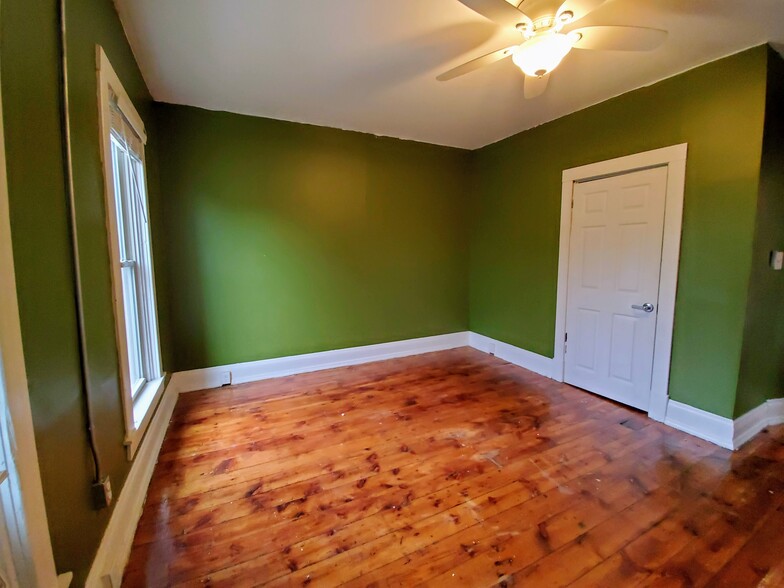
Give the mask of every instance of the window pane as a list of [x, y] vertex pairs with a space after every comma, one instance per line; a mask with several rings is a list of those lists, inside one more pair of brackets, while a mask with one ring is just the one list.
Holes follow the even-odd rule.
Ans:
[[135, 259], [137, 254], [134, 242], [134, 232], [132, 209], [132, 197], [130, 189], [130, 159], [127, 151], [123, 144], [112, 137], [113, 148], [112, 152], [115, 170], [115, 189], [118, 233], [120, 240], [120, 251], [122, 259]]
[[128, 356], [130, 393], [133, 398], [145, 383], [145, 372], [143, 358], [143, 328], [137, 275], [139, 271], [136, 241], [135, 237], [136, 227], [133, 210], [133, 199], [131, 191], [130, 159], [123, 145], [112, 136], [112, 152], [117, 218], [117, 228], [122, 266], [121, 270], [123, 307], [125, 319], [125, 334]]
[[132, 153], [129, 159], [130, 183], [132, 194], [131, 207], [135, 230], [134, 246], [137, 252], [138, 268], [136, 276], [139, 295], [139, 314], [143, 326], [142, 331], [142, 355], [144, 363], [144, 369], [147, 379], [154, 379], [160, 376], [161, 369], [158, 348], [158, 339], [151, 257], [150, 235], [143, 169], [142, 161]]
[[139, 326], [138, 303], [135, 274], [135, 266], [121, 268], [123, 292], [123, 304], [124, 308], [130, 377], [131, 384], [144, 377], [142, 368], [141, 349], [141, 336]]

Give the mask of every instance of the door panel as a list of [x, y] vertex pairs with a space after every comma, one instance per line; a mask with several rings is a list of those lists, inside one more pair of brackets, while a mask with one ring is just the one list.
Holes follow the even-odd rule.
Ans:
[[[667, 167], [661, 167], [575, 184], [574, 190], [567, 302], [566, 330], [565, 381], [572, 384], [641, 409], [647, 409], [649, 403], [661, 258]], [[645, 302], [653, 305], [653, 312], [632, 309], [632, 305], [642, 306]]]
[[637, 323], [636, 319], [623, 315], [613, 314], [612, 321], [609, 376], [613, 378], [622, 380], [626, 382], [632, 382], [633, 378], [633, 363], [636, 327]]

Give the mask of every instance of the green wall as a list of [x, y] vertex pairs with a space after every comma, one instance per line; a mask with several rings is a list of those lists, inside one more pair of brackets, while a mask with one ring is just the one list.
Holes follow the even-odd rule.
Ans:
[[468, 327], [466, 190], [470, 153], [461, 150], [306, 125], [158, 104], [159, 131], [162, 137], [161, 180], [166, 199], [164, 218], [169, 247], [168, 264], [175, 371], [461, 331]]
[[[689, 143], [686, 202], [671, 389], [675, 399], [726, 416], [743, 412], [781, 386], [781, 369], [757, 369], [763, 352], [751, 342], [769, 326], [759, 311], [779, 294], [781, 275], [763, 271], [759, 261], [782, 225], [763, 212], [780, 215], [781, 145], [769, 94], [763, 157], [762, 135], [768, 53], [759, 47], [569, 116], [472, 153], [466, 151], [316, 127], [152, 103], [110, 0], [68, 0], [70, 105], [78, 229], [86, 302], [86, 333], [99, 449], [117, 495], [127, 474], [111, 294], [96, 103], [95, 44], [101, 44], [149, 128], [147, 158], [160, 322], [165, 369], [172, 371], [466, 330], [471, 329], [545, 355], [552, 355], [561, 171], [565, 168], [684, 141]], [[74, 570], [76, 587], [83, 583], [112, 510], [93, 511], [90, 500], [91, 466], [84, 413], [60, 117], [58, 9], [56, 0], [0, 2], [0, 52], [11, 221], [26, 366], [49, 523], [58, 571]]]
[[[92, 461], [88, 450], [77, 333], [73, 259], [71, 254], [60, 113], [60, 72], [58, 3], [53, 0], [2, 1], [1, 3], [3, 108], [12, 232], [23, 341], [37, 445], [48, 518], [58, 572], [75, 571], [75, 587], [83, 583], [112, 510], [94, 511], [91, 503]], [[105, 471], [111, 475], [115, 496], [119, 493], [130, 466], [123, 445], [124, 434], [112, 309], [99, 148], [95, 44], [102, 44], [135, 104], [149, 124], [151, 100], [132, 55], [111, 0], [68, 0], [67, 9], [71, 120], [79, 239], [86, 307], [86, 329], [97, 439]], [[150, 190], [154, 216], [158, 210], [155, 145], [151, 145]], [[166, 323], [164, 303], [162, 326], [165, 343]]]
[[561, 179], [563, 169], [687, 141], [688, 151], [683, 227], [670, 386], [671, 398], [725, 417], [733, 416], [744, 325], [759, 177], [765, 102], [767, 47], [761, 46], [701, 67], [548, 123], [477, 151], [476, 156], [476, 190], [472, 211], [470, 277], [470, 329], [546, 356], [553, 356]]
[[768, 47], [768, 80], [759, 192], [746, 317], [737, 396], [734, 413], [736, 417], [758, 406], [767, 399], [784, 396], [784, 271], [773, 271], [769, 265], [769, 255], [771, 250], [784, 250], [784, 61], [778, 53]]
[[[95, 544], [97, 537], [96, 526], [85, 511], [91, 478], [89, 455], [86, 448], [80, 390], [81, 380], [73, 297], [72, 260], [70, 256], [57, 92], [58, 64], [56, 2], [39, 0], [32, 2], [2, 2], [2, 85], [9, 197], [16, 275], [25, 358], [40, 466], [52, 539], [58, 565], [70, 561], [75, 550], [74, 540], [69, 546], [67, 535], [76, 523], [85, 523], [84, 540]], [[65, 507], [69, 500], [80, 516], [72, 516]]]

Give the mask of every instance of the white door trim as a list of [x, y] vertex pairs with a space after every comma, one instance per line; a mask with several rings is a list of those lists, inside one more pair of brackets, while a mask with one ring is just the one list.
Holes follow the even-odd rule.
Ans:
[[562, 191], [558, 270], [554, 360], [554, 379], [564, 382], [564, 340], [565, 336], [573, 188], [576, 183], [613, 175], [654, 167], [664, 166], [668, 167], [661, 269], [650, 404], [648, 415], [659, 422], [664, 420], [667, 406], [675, 301], [679, 261], [687, 148], [685, 143], [564, 170], [562, 178]]
[[7, 183], [2, 108], [0, 108], [0, 353], [2, 357], [0, 372], [6, 394], [7, 414], [0, 415], [8, 427], [7, 434], [10, 442], [9, 479], [18, 498], [14, 506], [16, 528], [11, 530], [19, 539], [18, 551], [15, 564], [21, 586], [57, 587], [57, 581], [38, 462], [23, 351], [13, 259]]

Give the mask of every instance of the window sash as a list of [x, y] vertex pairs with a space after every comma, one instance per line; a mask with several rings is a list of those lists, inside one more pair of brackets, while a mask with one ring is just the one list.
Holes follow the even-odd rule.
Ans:
[[161, 370], [158, 346], [158, 334], [152, 278], [150, 234], [142, 159], [129, 148], [134, 144], [127, 141], [127, 128], [122, 134], [113, 126], [111, 132], [111, 146], [114, 180], [121, 277], [129, 371], [126, 383], [132, 400], [136, 399], [147, 383], [159, 378]]

